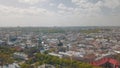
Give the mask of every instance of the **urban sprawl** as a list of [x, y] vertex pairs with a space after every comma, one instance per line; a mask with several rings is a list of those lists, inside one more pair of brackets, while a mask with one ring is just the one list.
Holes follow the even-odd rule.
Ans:
[[[8, 68], [22, 68], [20, 65], [20, 64], [27, 63], [28, 60], [32, 59], [31, 65], [33, 65], [37, 62], [38, 62], [35, 57], [36, 54], [40, 53], [41, 55], [44, 54], [52, 56], [58, 57], [61, 59], [68, 59], [72, 61], [73, 60], [82, 62], [93, 65], [96, 63], [91, 63], [96, 61], [98, 61], [104, 58], [115, 58], [112, 56], [119, 54], [120, 52], [120, 27], [109, 27], [105, 26], [107, 27], [6, 27], [8, 28], [2, 27], [0, 29], [0, 49], [5, 48], [10, 49], [15, 51], [10, 53], [13, 54], [8, 58], [13, 58], [14, 60], [14, 62], [10, 64], [7, 64]], [[51, 68], [57, 68], [55, 65], [51, 63], [45, 62], [38, 66], [38, 68], [46, 68], [43, 66], [48, 66]], [[0, 64], [1, 64], [3, 60], [0, 55]], [[4, 65], [3, 66], [3, 68], [6, 68], [6, 64]], [[60, 66], [58, 68], [65, 68], [61, 66]], [[1, 49], [0, 52], [1, 53], [3, 53]], [[2, 66], [2, 65], [0, 65], [0, 68], [2, 68]], [[77, 67], [72, 67], [75, 68], [79, 68]], [[103, 66], [105, 66], [104, 64]], [[34, 68], [33, 66], [32, 68]]]

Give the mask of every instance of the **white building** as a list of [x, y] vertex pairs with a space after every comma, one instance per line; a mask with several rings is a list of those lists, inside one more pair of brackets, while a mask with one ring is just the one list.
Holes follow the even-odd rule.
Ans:
[[13, 64], [4, 65], [3, 67], [1, 65], [0, 68], [21, 68], [20, 67], [17, 63], [13, 63]]
[[18, 59], [28, 60], [27, 56], [28, 57], [29, 56], [23, 53], [15, 52], [13, 55], [14, 58], [20, 58]]
[[63, 56], [59, 54], [53, 53], [49, 53], [49, 55], [56, 56], [60, 58], [64, 57]]

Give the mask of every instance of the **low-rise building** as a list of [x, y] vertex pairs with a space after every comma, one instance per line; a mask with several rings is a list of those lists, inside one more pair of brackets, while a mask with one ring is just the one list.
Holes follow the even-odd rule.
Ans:
[[13, 55], [14, 58], [20, 58], [18, 59], [28, 60], [28, 55], [24, 54], [25, 53], [15, 52]]

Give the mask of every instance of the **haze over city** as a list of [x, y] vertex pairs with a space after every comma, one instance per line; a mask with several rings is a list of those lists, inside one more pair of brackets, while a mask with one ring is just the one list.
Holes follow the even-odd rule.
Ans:
[[120, 26], [119, 21], [120, 23], [120, 0], [0, 0], [0, 27], [8, 27], [8, 26], [12, 27], [17, 26]]
[[120, 0], [0, 0], [0, 68], [120, 68]]

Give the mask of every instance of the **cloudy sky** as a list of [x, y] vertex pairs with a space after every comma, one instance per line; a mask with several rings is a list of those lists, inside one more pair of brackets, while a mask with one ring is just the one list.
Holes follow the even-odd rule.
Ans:
[[0, 27], [13, 26], [120, 26], [120, 0], [0, 0]]

